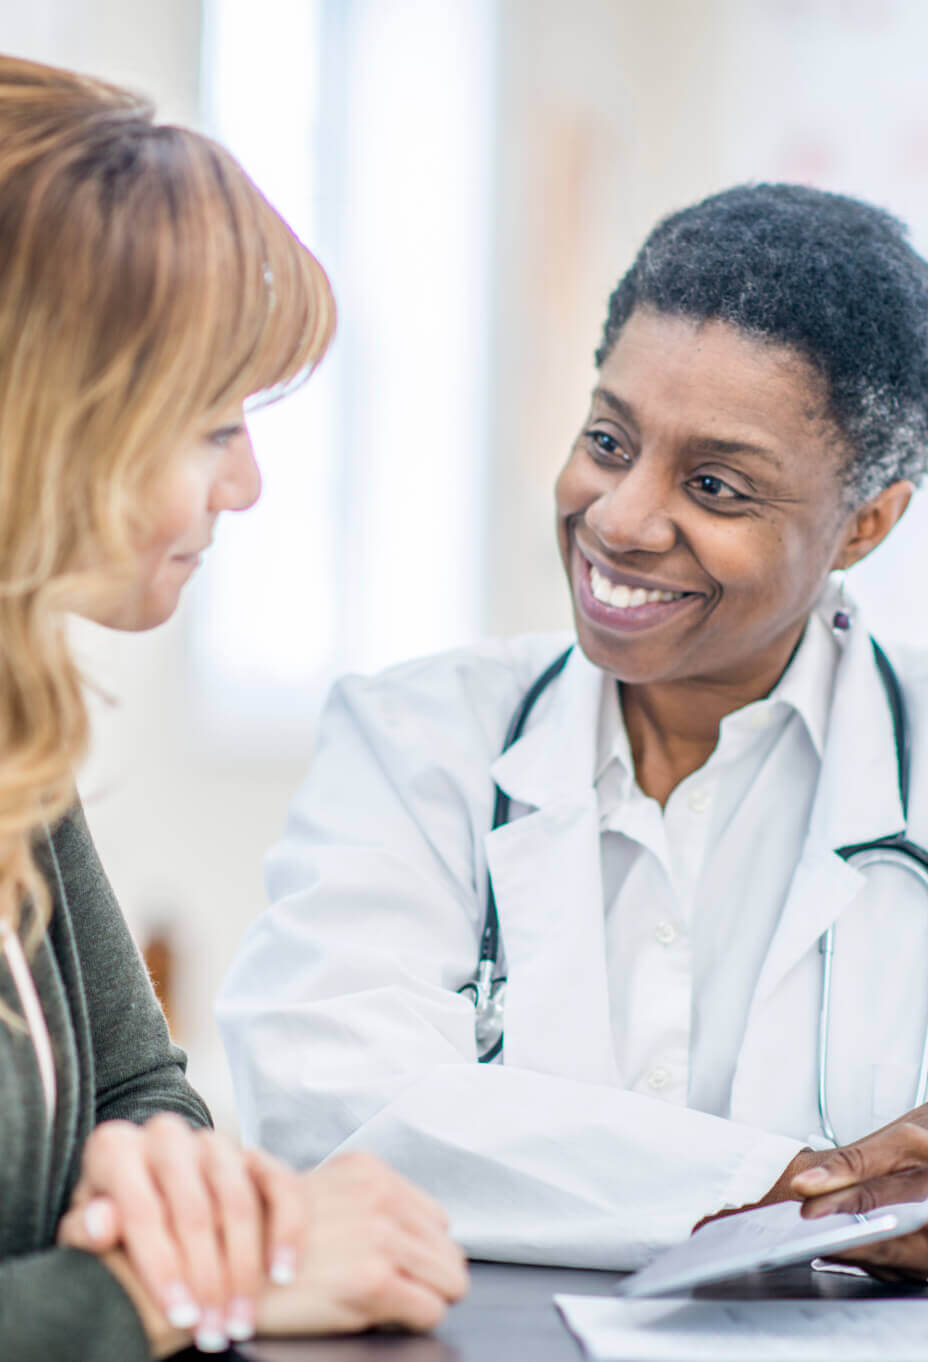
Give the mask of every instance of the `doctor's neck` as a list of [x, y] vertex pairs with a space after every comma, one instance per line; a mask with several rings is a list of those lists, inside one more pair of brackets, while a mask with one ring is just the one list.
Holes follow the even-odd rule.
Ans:
[[728, 715], [770, 694], [787, 668], [806, 626], [803, 619], [762, 653], [716, 674], [619, 684], [619, 694], [639, 787], [663, 807], [678, 784], [706, 763], [717, 746], [721, 721]]

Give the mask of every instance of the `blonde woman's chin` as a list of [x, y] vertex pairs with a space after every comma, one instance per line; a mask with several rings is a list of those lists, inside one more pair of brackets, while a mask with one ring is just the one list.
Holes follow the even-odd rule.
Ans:
[[104, 627], [127, 632], [142, 632], [153, 629], [167, 622], [177, 610], [184, 588], [200, 563], [200, 555], [187, 555], [170, 559], [153, 579], [147, 577], [128, 585], [124, 581], [112, 583], [109, 587], [78, 595], [68, 604], [72, 612]]

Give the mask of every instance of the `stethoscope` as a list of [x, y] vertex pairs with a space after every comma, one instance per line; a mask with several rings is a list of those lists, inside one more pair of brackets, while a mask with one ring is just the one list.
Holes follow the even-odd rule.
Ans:
[[[911, 758], [911, 733], [903, 692], [893, 668], [879, 644], [871, 637], [875, 661], [885, 690], [893, 724], [899, 791], [906, 826], [898, 833], [869, 842], [838, 848], [835, 854], [860, 871], [879, 863], [890, 864], [914, 876], [928, 893], [928, 851], [907, 839], [907, 827]], [[478, 1060], [486, 1064], [496, 1059], [503, 1050], [506, 976], [497, 976], [500, 947], [500, 926], [491, 877], [488, 872], [486, 909], [475, 976], [457, 991], [473, 999]], [[827, 1082], [835, 931], [833, 923], [818, 940], [822, 961], [822, 986], [818, 1030], [817, 1103], [823, 1136], [832, 1146], [838, 1144], [828, 1105]], [[535, 681], [515, 710], [504, 738], [503, 753], [518, 741], [539, 698], [562, 673], [573, 647], [562, 652]], [[926, 1025], [914, 1105], [920, 1106], [928, 1096], [928, 1029]], [[500, 787], [496, 786], [492, 829], [496, 830], [509, 822], [511, 801]]]

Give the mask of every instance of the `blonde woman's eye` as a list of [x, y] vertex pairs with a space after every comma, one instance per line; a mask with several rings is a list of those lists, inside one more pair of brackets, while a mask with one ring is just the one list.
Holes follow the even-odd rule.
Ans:
[[225, 447], [229, 444], [237, 437], [243, 433], [245, 427], [241, 424], [234, 425], [223, 427], [211, 432], [207, 437], [209, 442], [221, 448]]

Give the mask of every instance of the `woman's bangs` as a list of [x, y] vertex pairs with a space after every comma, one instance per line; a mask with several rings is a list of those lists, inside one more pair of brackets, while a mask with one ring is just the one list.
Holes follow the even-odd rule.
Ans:
[[327, 277], [321, 265], [235, 164], [219, 151], [216, 158], [216, 186], [221, 194], [214, 197], [210, 214], [197, 213], [198, 222], [210, 224], [200, 244], [203, 252], [204, 296], [199, 297], [200, 321], [211, 332], [198, 357], [207, 369], [201, 376], [201, 390], [213, 407], [250, 398], [271, 402], [305, 380], [324, 354], [335, 328], [335, 304]]

